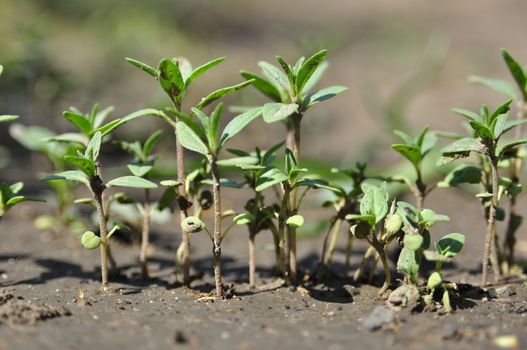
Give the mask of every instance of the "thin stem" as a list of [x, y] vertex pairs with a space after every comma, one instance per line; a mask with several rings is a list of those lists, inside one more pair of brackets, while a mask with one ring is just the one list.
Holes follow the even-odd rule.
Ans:
[[214, 270], [216, 289], [216, 296], [222, 298], [224, 292], [222, 280], [221, 265], [221, 205], [220, 182], [220, 176], [219, 169], [216, 162], [216, 160], [213, 156], [211, 163], [211, 168], [213, 183], [214, 214], [214, 223], [213, 244], [214, 266]]
[[[491, 255], [491, 250], [493, 250], [493, 245], [495, 234], [495, 226], [496, 210], [498, 203], [498, 174], [497, 165], [498, 161], [493, 154], [494, 150], [492, 149], [488, 151], [491, 153], [490, 159], [492, 188], [492, 197], [489, 209], [487, 228], [486, 232], [483, 258], [482, 265], [482, 286], [486, 286], [488, 282], [488, 268], [489, 258], [495, 259]], [[495, 266], [498, 261], [493, 261], [492, 263], [495, 274], [494, 278], [499, 278], [499, 266]]]
[[151, 219], [150, 196], [150, 190], [145, 188], [145, 195], [143, 207], [143, 216], [142, 239], [141, 244], [140, 259], [141, 271], [143, 279], [149, 279], [148, 265], [147, 261], [148, 259], [147, 255], [147, 251], [149, 243], [149, 239]]
[[254, 289], [256, 285], [256, 277], [255, 244], [255, 238], [256, 234], [251, 230], [250, 234], [249, 235], [249, 288]]
[[329, 238], [331, 234], [333, 228], [338, 218], [337, 214], [336, 217], [335, 215], [331, 220], [330, 225], [328, 229], [324, 238], [321, 256], [320, 264], [322, 265], [326, 265], [326, 255]]
[[362, 258], [360, 264], [359, 262], [359, 266], [355, 272], [353, 277], [354, 281], [358, 281], [362, 276], [364, 272], [365, 267], [368, 260], [375, 252], [375, 249], [371, 245], [366, 251]]
[[337, 243], [340, 236], [341, 230], [341, 225], [342, 221], [341, 219], [337, 219], [336, 223], [335, 223], [332, 235], [332, 238], [330, 242], [328, 255], [327, 259], [326, 264], [330, 270], [333, 262], [333, 257], [336, 250]]
[[107, 290], [109, 288], [108, 277], [108, 268], [107, 264], [108, 260], [108, 252], [107, 229], [107, 223], [103, 205], [103, 201], [102, 196], [105, 186], [99, 175], [99, 168], [97, 165], [97, 175], [90, 181], [90, 186], [97, 210], [101, 243], [100, 244], [101, 270], [101, 278], [103, 290]]
[[349, 232], [348, 233], [348, 238], [346, 248], [346, 253], [344, 271], [344, 276], [346, 276], [347, 277], [349, 272], [350, 266], [351, 257], [353, 244], [353, 239], [354, 239], [353, 235]]

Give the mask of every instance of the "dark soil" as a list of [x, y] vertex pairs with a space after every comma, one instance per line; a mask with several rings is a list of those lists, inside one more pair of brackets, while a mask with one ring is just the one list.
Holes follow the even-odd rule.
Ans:
[[[32, 215], [26, 211], [15, 211], [1, 224], [0, 272], [3, 291], [0, 300], [0, 349], [92, 349], [114, 347], [133, 349], [169, 349], [173, 348], [284, 349], [345, 349], [349, 348], [392, 349], [477, 349], [495, 348], [494, 342], [517, 340], [519, 349], [527, 345], [527, 287], [524, 281], [514, 280], [485, 291], [471, 286], [479, 281], [479, 258], [482, 246], [477, 232], [483, 232], [476, 220], [467, 234], [467, 246], [459, 258], [460, 265], [447, 266], [445, 276], [458, 284], [462, 297], [457, 303], [457, 310], [452, 314], [443, 315], [432, 311], [391, 313], [376, 295], [382, 276], [378, 277], [377, 286], [356, 284], [349, 279], [332, 279], [325, 285], [308, 281], [295, 289], [285, 287], [274, 277], [272, 239], [266, 233], [257, 236], [259, 289], [252, 291], [247, 286], [247, 235], [244, 231], [234, 232], [225, 242], [223, 259], [225, 282], [233, 285], [229, 300], [217, 300], [210, 297], [213, 285], [210, 243], [205, 236], [196, 235], [193, 239], [193, 273], [196, 277], [189, 290], [176, 284], [173, 272], [173, 252], [179, 241], [176, 232], [164, 231], [167, 227], [155, 227], [151, 255], [152, 281], [142, 281], [138, 264], [138, 248], [116, 240], [111, 244], [122, 271], [111, 280], [112, 291], [104, 294], [99, 291], [98, 251], [88, 251], [81, 248], [76, 237], [38, 232], [22, 218]], [[314, 271], [320, 251], [322, 236], [300, 240], [300, 266], [306, 271]], [[467, 224], [466, 214], [454, 211], [454, 206], [439, 194], [434, 202], [438, 203], [437, 211], [448, 213], [453, 221], [440, 228], [446, 232], [458, 231]], [[453, 198], [463, 201], [465, 210], [477, 213], [477, 204], [459, 194]], [[353, 266], [357, 263], [365, 247], [359, 243], [354, 249]], [[342, 271], [342, 252], [338, 251], [335, 270]]]

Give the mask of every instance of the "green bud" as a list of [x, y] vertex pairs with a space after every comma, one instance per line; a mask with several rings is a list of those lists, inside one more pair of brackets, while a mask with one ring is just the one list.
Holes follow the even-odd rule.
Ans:
[[387, 233], [389, 234], [393, 234], [397, 232], [401, 229], [402, 224], [402, 220], [399, 214], [394, 213], [387, 216], [384, 223], [385, 228]]
[[190, 233], [194, 233], [201, 232], [204, 228], [204, 224], [198, 217], [192, 216], [190, 216], [186, 218], [181, 222], [181, 227], [184, 232]]
[[438, 272], [433, 272], [428, 279], [427, 286], [427, 287], [429, 290], [433, 290], [434, 289], [442, 284], [442, 277], [440, 273]]
[[91, 250], [96, 249], [100, 246], [101, 240], [94, 232], [90, 231], [86, 231], [82, 236], [81, 241], [82, 246], [87, 249]]
[[304, 224], [304, 220], [303, 216], [299, 215], [293, 215], [286, 220], [286, 224], [291, 227], [295, 228], [299, 228], [300, 227]]
[[368, 223], [364, 222], [359, 222], [359, 223], [350, 227], [350, 232], [358, 239], [365, 239], [370, 234], [371, 230], [370, 226]]

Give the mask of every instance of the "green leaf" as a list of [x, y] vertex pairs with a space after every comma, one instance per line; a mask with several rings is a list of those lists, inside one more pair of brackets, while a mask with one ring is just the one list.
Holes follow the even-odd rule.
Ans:
[[304, 217], [301, 215], [293, 215], [286, 220], [286, 224], [291, 227], [294, 228], [298, 228], [304, 225]]
[[23, 188], [24, 186], [23, 182], [18, 182], [9, 186], [10, 191], [14, 194], [16, 194], [20, 192]]
[[279, 169], [275, 168], [271, 168], [258, 177], [256, 184], [255, 191], [259, 192], [270, 187], [288, 180], [288, 176], [280, 171]]
[[153, 167], [152, 165], [142, 164], [128, 164], [127, 166], [130, 171], [133, 175], [138, 177], [142, 177], [148, 173]]
[[90, 231], [86, 231], [82, 236], [81, 239], [81, 243], [84, 248], [91, 250], [96, 249], [100, 246], [101, 240], [94, 232]]
[[98, 157], [99, 157], [100, 149], [102, 141], [102, 134], [98, 131], [91, 138], [85, 151], [85, 157], [90, 160], [94, 162], [97, 161]]
[[262, 112], [262, 108], [258, 107], [251, 110], [235, 117], [227, 124], [222, 133], [220, 140], [220, 148], [222, 148], [228, 140], [229, 140], [241, 131], [253, 121], [258, 117], [259, 117]]
[[93, 129], [94, 128], [99, 128], [115, 110], [113, 106], [109, 106], [101, 111], [95, 113], [93, 120], [94, 121], [91, 121]]
[[523, 144], [527, 144], [527, 139], [522, 139], [514, 141], [503, 144], [500, 144], [497, 148], [496, 152], [498, 157], [502, 157], [505, 153], [510, 151], [516, 147]]
[[255, 221], [255, 217], [253, 214], [247, 213], [243, 213], [238, 215], [233, 218], [233, 223], [237, 225], [243, 225], [248, 224]]
[[412, 145], [413, 145], [414, 141], [412, 137], [408, 134], [403, 131], [399, 130], [393, 130], [394, 134], [401, 138], [405, 144]]
[[481, 117], [476, 113], [469, 110], [459, 108], [455, 108], [451, 110], [454, 113], [464, 117], [470, 120], [471, 121], [472, 120], [481, 121]]
[[436, 214], [433, 210], [429, 209], [423, 209], [419, 214], [419, 223], [423, 226], [427, 228], [433, 226], [436, 222], [441, 221], [448, 221], [450, 220], [448, 216], [444, 215], [440, 215]]
[[513, 120], [508, 120], [503, 128], [501, 135], [502, 133], [502, 135], [516, 127], [527, 123], [527, 119], [515, 119]]
[[145, 116], [157, 116], [160, 114], [158, 110], [149, 108], [146, 109], [142, 109], [129, 114], [124, 117], [115, 119], [100, 127], [92, 131], [95, 132], [100, 131], [103, 137], [107, 135], [118, 127], [121, 126], [134, 119]]
[[[225, 178], [220, 178], [220, 186], [223, 187], [235, 188], [237, 189], [242, 188], [244, 184], [242, 183], [236, 182], [232, 180]], [[210, 179], [204, 179], [199, 183], [209, 185], [213, 186], [213, 180], [209, 178]]]
[[293, 69], [282, 57], [278, 56], [276, 58], [278, 62], [279, 63], [286, 74], [287, 75], [290, 86], [294, 86], [295, 82], [295, 76], [293, 70]]
[[285, 73], [275, 66], [269, 63], [261, 60], [258, 64], [262, 71], [264, 75], [280, 94], [280, 98], [279, 101], [284, 102], [290, 97], [291, 91], [288, 78]]
[[443, 188], [448, 187], [454, 187], [464, 183], [471, 184], [477, 184], [481, 182], [482, 173], [480, 168], [469, 164], [461, 164], [452, 170], [445, 176], [444, 180], [438, 183], [437, 187]]
[[496, 117], [497, 118], [499, 115], [503, 114], [508, 113], [510, 109], [510, 104], [514, 101], [511, 99], [509, 99], [495, 109], [490, 117], [490, 122], [492, 123]]
[[95, 165], [95, 164], [93, 160], [82, 157], [66, 155], [64, 158], [64, 160], [72, 164], [78, 169], [82, 171], [84, 173], [90, 178], [94, 177], [96, 172]]
[[187, 123], [180, 119], [176, 126], [176, 130], [177, 136], [183, 147], [207, 156], [210, 152], [207, 146], [200, 137]]
[[508, 114], [501, 114], [494, 120], [493, 125], [493, 134], [495, 139], [498, 139], [503, 133], [506, 126], [507, 126]]
[[395, 144], [391, 146], [391, 147], [400, 154], [411, 162], [416, 168], [420, 166], [419, 165], [421, 161], [421, 151], [419, 147], [411, 145], [399, 144]]
[[48, 141], [61, 142], [74, 143], [79, 144], [85, 147], [88, 145], [89, 139], [85, 135], [78, 133], [65, 133], [56, 136], [50, 137], [47, 138], [42, 140], [43, 141], [50, 142]]
[[480, 84], [488, 87], [494, 90], [499, 93], [503, 94], [511, 98], [516, 99], [516, 95], [514, 87], [506, 81], [498, 79], [493, 79], [476, 76], [472, 76], [468, 78], [470, 82]]
[[43, 178], [44, 181], [59, 180], [63, 180], [83, 183], [84, 184], [88, 186], [90, 185], [90, 181], [88, 177], [84, 172], [78, 170], [74, 170], [72, 171], [68, 171], [62, 172], [47, 176]]
[[217, 146], [221, 117], [223, 109], [223, 103], [219, 103], [215, 108], [211, 114], [208, 131], [208, 137], [209, 145], [210, 149], [215, 150], [218, 148]]
[[147, 157], [151, 155], [153, 149], [159, 140], [162, 133], [162, 130], [157, 130], [157, 131], [150, 135], [148, 139], [145, 142], [143, 148], [143, 154]]
[[106, 184], [107, 187], [128, 187], [135, 188], [154, 189], [158, 187], [155, 183], [137, 176], [124, 176], [113, 179]]
[[250, 80], [231, 86], [220, 89], [213, 92], [207, 96], [203, 98], [200, 102], [196, 107], [196, 108], [201, 109], [220, 98], [228, 94], [230, 94], [239, 90], [252, 83], [252, 82], [253, 81]]
[[86, 116], [68, 111], [64, 112], [64, 118], [74, 125], [78, 130], [87, 135], [91, 135], [90, 134], [92, 130], [92, 126], [90, 122], [86, 117]]
[[363, 215], [373, 215], [375, 218], [375, 224], [379, 223], [385, 216], [388, 211], [388, 201], [389, 197], [386, 188], [386, 183], [382, 183], [384, 184], [381, 186], [365, 184], [362, 187], [364, 194], [361, 200], [360, 205], [360, 213]]
[[436, 248], [438, 252], [448, 258], [452, 258], [456, 256], [462, 249], [464, 245], [465, 241], [465, 236], [460, 233], [449, 233], [441, 238], [436, 244]]
[[272, 84], [270, 83], [262, 77], [256, 74], [246, 71], [240, 71], [240, 73], [244, 78], [248, 80], [252, 80], [252, 84], [255, 88], [268, 97], [277, 102], [281, 101], [280, 91]]
[[465, 157], [469, 155], [472, 151], [484, 154], [487, 148], [477, 139], [473, 138], [462, 138], [446, 146], [441, 149], [441, 153], [445, 156], [450, 157]]
[[345, 217], [346, 220], [351, 221], [359, 221], [368, 223], [370, 226], [371, 227], [375, 226], [375, 216], [373, 215], [367, 215], [351, 214], [347, 214]]
[[268, 103], [263, 106], [262, 114], [264, 121], [267, 123], [273, 123], [284, 119], [297, 112], [299, 107], [297, 104], [293, 103], [289, 104], [277, 103]]
[[423, 243], [423, 238], [420, 234], [408, 235], [408, 234], [404, 236], [404, 247], [412, 251], [416, 251], [420, 249]]
[[302, 178], [295, 183], [294, 188], [302, 186], [308, 187], [316, 189], [325, 189], [333, 192], [339, 195], [343, 195], [346, 193], [343, 189], [336, 186], [330, 185], [327, 181], [319, 179]]
[[327, 100], [349, 89], [343, 86], [332, 86], [317, 91], [313, 93], [308, 94], [304, 99], [303, 104], [305, 109], [310, 107], [317, 103]]
[[28, 201], [37, 202], [45, 202], [44, 200], [32, 198], [24, 196], [13, 196], [7, 200], [6, 204], [5, 204], [7, 208], [9, 208], [17, 204]]
[[165, 59], [167, 58], [161, 60], [158, 67], [159, 71], [159, 75], [158, 79], [162, 87], [172, 100], [176, 101], [180, 99], [185, 90], [185, 84], [181, 72], [179, 68], [179, 62], [175, 59]]
[[299, 94], [303, 91], [304, 86], [327, 56], [327, 50], [321, 50], [306, 60], [302, 65], [297, 75], [296, 84], [296, 90]]
[[[312, 90], [320, 80], [330, 64], [326, 61], [323, 61], [317, 68], [305, 84], [303, 90], [304, 93]], [[303, 62], [299, 60], [297, 63], [298, 65], [299, 63], [298, 68], [295, 64], [295, 71], [298, 73]]]
[[494, 136], [491, 130], [480, 122], [475, 120], [471, 120], [469, 123], [472, 128], [475, 132], [477, 136], [481, 137], [484, 140], [489, 141], [493, 140]]
[[217, 65], [221, 63], [225, 60], [225, 57], [221, 57], [216, 59], [215, 59], [204, 64], [194, 69], [188, 78], [185, 82], [186, 87], [187, 87], [198, 77], [203, 74], [210, 69]]
[[125, 60], [129, 62], [131, 64], [144, 71], [153, 77], [157, 79], [159, 73], [158, 70], [144, 63], [134, 59], [130, 58], [125, 58]]
[[0, 122], [7, 122], [15, 120], [19, 118], [18, 116], [14, 115], [0, 115]]
[[526, 76], [521, 67], [517, 62], [510, 54], [506, 49], [502, 49], [501, 52], [504, 60], [508, 67], [520, 90], [524, 99], [527, 100], [526, 84], [527, 82]]

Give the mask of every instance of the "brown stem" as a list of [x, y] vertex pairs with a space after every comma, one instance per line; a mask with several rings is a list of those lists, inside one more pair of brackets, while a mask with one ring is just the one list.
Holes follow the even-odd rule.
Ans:
[[255, 238], [256, 234], [251, 230], [250, 234], [249, 235], [249, 285], [251, 289], [254, 289], [256, 285], [256, 271], [255, 250]]
[[489, 258], [493, 260], [492, 263], [495, 274], [495, 278], [499, 278], [499, 266], [497, 266], [497, 259], [495, 260], [495, 255], [490, 253], [496, 250], [492, 248], [495, 237], [495, 224], [496, 210], [498, 202], [498, 180], [497, 159], [493, 155], [494, 150], [492, 149], [488, 152], [492, 155], [490, 159], [491, 167], [492, 195], [491, 203], [489, 209], [487, 228], [486, 232], [483, 258], [482, 265], [482, 286], [486, 286], [488, 282], [488, 268]]
[[286, 235], [285, 231], [287, 216], [287, 211], [289, 204], [289, 188], [287, 184], [284, 185], [284, 193], [282, 199], [278, 221], [278, 233], [280, 241], [279, 252], [280, 250], [279, 263], [279, 268], [283, 278], [287, 279], [288, 281], [289, 277], [286, 265], [286, 260], [289, 267], [289, 252], [286, 258]]
[[142, 237], [140, 255], [140, 261], [141, 271], [143, 279], [147, 279], [149, 278], [147, 250], [148, 249], [151, 218], [150, 205], [150, 193], [149, 189], [145, 189], [145, 195], [143, 209], [143, 218]]
[[386, 256], [384, 249], [379, 249], [378, 251], [384, 270], [385, 276], [385, 280], [383, 285], [381, 289], [379, 290], [378, 295], [379, 297], [383, 297], [386, 292], [388, 289], [391, 283], [391, 273]]
[[220, 182], [220, 172], [214, 157], [211, 162], [211, 168], [213, 183], [214, 215], [213, 249], [214, 261], [214, 270], [216, 289], [216, 296], [222, 298], [224, 292], [222, 280], [221, 265], [221, 205]]
[[297, 258], [296, 235], [296, 228], [289, 226], [287, 226], [288, 249], [289, 251], [289, 277], [291, 285], [297, 285]]

